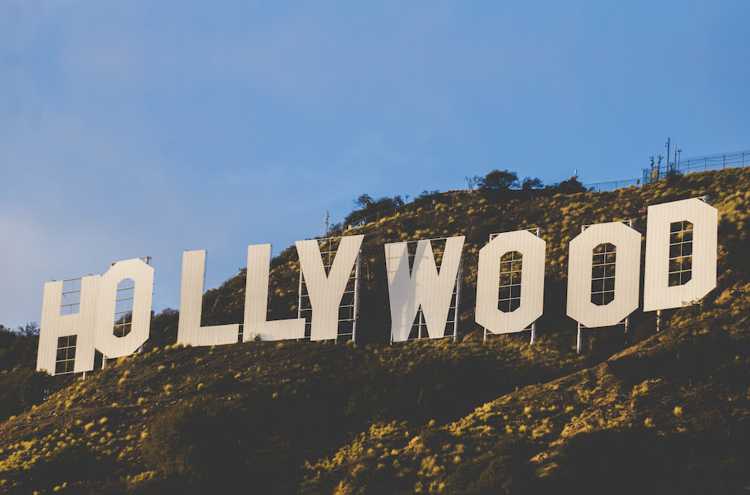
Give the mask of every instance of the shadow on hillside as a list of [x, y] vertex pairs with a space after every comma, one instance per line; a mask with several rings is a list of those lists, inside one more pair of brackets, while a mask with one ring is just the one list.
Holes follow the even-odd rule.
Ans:
[[749, 439], [747, 425], [740, 431], [734, 432], [731, 439], [727, 436], [682, 434], [663, 437], [652, 430], [642, 429], [608, 430], [579, 435], [569, 441], [558, 455], [556, 469], [550, 474], [537, 479], [534, 465], [527, 461], [532, 450], [526, 444], [511, 442], [496, 446], [489, 453], [461, 466], [448, 478], [445, 492], [478, 495], [502, 494], [511, 495], [546, 494], [608, 495], [685, 494], [724, 494], [747, 493], [748, 475], [745, 468], [750, 461], [750, 451], [744, 447]]
[[733, 431], [732, 437], [716, 432], [696, 435], [684, 434], [661, 436], [652, 430], [639, 429], [621, 430], [607, 430], [578, 436], [571, 440], [561, 452], [558, 469], [549, 478], [542, 481], [539, 493], [616, 494], [664, 494], [669, 493], [692, 494], [719, 494], [746, 493], [748, 480], [746, 468], [750, 463], [750, 451], [746, 448], [750, 435], [749, 425], [745, 422]]

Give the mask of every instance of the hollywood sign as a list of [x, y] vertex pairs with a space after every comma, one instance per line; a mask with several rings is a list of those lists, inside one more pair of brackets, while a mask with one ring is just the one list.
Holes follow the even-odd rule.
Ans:
[[[315, 341], [337, 339], [342, 301], [359, 258], [363, 235], [342, 236], [332, 259], [323, 260], [318, 240], [297, 241], [296, 247], [311, 312], [310, 321], [303, 317], [267, 321], [271, 244], [251, 245], [247, 247], [247, 269], [244, 316], [240, 339], [240, 324], [201, 326], [206, 252], [201, 250], [183, 252], [179, 321], [177, 343], [193, 346], [209, 346], [261, 340], [311, 339]], [[37, 369], [55, 374], [93, 371], [96, 349], [107, 359], [132, 355], [149, 339], [154, 269], [140, 258], [115, 262], [104, 274], [81, 277], [77, 312], [62, 315], [63, 281], [45, 282], [37, 364]], [[649, 206], [647, 217], [643, 311], [655, 311], [684, 306], [704, 297], [716, 284], [718, 210], [698, 198]], [[639, 307], [641, 274], [641, 234], [623, 221], [588, 225], [569, 244], [567, 314], [585, 328], [618, 325]], [[475, 321], [489, 332], [497, 335], [527, 330], [543, 314], [546, 242], [528, 229], [497, 234], [479, 251], [476, 291]], [[429, 339], [443, 337], [451, 308], [455, 322], [464, 236], [446, 238], [442, 260], [438, 269], [430, 240], [418, 240], [412, 263], [406, 241], [384, 245], [390, 306], [391, 342], [408, 341], [415, 317], [421, 313]], [[118, 287], [127, 279], [132, 282], [127, 324], [123, 325], [118, 317]], [[356, 297], [351, 305], [356, 317]]]

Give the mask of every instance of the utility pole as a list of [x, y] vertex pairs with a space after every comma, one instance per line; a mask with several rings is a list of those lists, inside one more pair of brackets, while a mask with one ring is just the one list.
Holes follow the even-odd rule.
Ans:
[[671, 169], [669, 159], [670, 161], [670, 153], [671, 139], [669, 136], [665, 144], [666, 150], [667, 165], [666, 169], [668, 173]]
[[325, 218], [324, 217], [325, 229], [325, 236], [328, 236], [330, 232], [330, 213], [327, 209], [326, 211]]

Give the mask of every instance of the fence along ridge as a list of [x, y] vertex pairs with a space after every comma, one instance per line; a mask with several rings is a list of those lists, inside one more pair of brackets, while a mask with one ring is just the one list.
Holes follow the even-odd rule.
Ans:
[[730, 168], [741, 168], [750, 166], [750, 150], [729, 153], [705, 155], [684, 159], [651, 168], [643, 168], [641, 178], [635, 178], [589, 183], [583, 184], [588, 188], [596, 192], [610, 191], [626, 187], [637, 187], [657, 181], [664, 178], [670, 173], [688, 174], [692, 173]]

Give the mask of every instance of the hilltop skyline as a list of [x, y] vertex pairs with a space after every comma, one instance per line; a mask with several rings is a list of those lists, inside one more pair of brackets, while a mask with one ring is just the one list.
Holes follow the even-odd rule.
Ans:
[[322, 233], [326, 209], [337, 222], [353, 207], [353, 199], [363, 193], [378, 196], [464, 188], [464, 176], [481, 175], [494, 168], [505, 168], [552, 183], [567, 178], [577, 169], [584, 182], [635, 177], [670, 135], [686, 156], [747, 149], [745, 114], [750, 102], [746, 89], [749, 6], [741, 1], [618, 4], [546, 3], [546, 7], [439, 3], [362, 5], [303, 3], [288, 7], [232, 2], [219, 9], [201, 3], [132, 3], [103, 6], [92, 2], [62, 0], [45, 4], [14, 1], [0, 7], [0, 146], [0, 228], [6, 235], [0, 251], [0, 323], [15, 326], [40, 317], [42, 282], [103, 271], [113, 260], [152, 255], [157, 270], [155, 309], [178, 306], [180, 252], [189, 249], [208, 249], [207, 287], [214, 287], [244, 266], [244, 244], [272, 242], [276, 253], [294, 241]]

